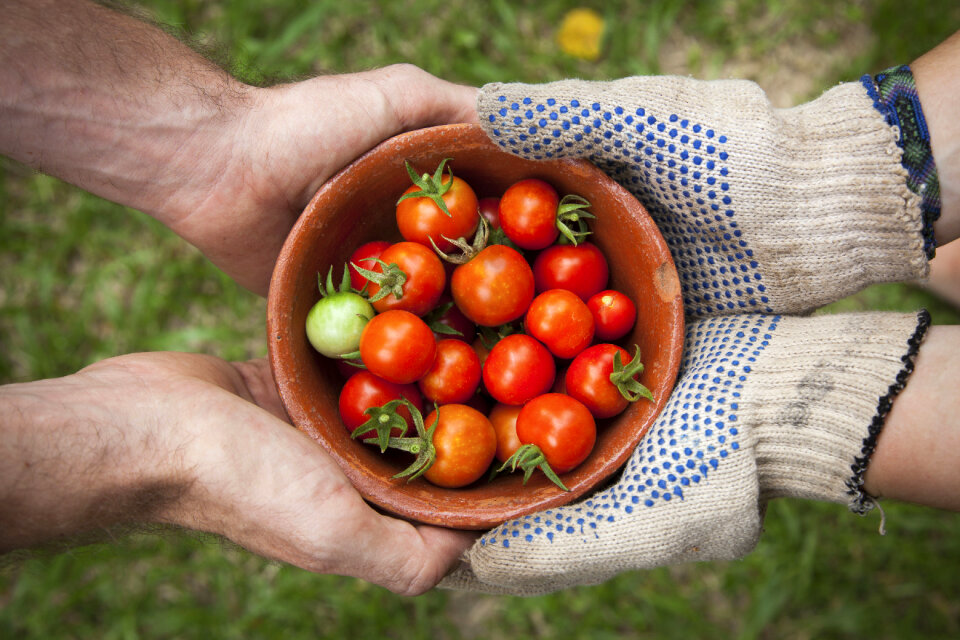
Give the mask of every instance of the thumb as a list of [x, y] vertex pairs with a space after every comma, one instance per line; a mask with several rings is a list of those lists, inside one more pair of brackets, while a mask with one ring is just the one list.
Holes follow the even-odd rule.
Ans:
[[392, 111], [393, 121], [388, 123], [390, 130], [382, 132], [387, 136], [414, 129], [430, 126], [459, 123], [478, 123], [476, 105], [479, 89], [442, 80], [411, 64], [397, 64], [363, 74], [378, 87], [388, 102]]

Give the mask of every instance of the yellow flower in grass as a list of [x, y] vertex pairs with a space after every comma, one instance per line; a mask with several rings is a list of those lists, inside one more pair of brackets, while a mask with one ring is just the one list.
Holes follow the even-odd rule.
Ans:
[[565, 15], [557, 35], [557, 41], [562, 51], [569, 55], [587, 60], [595, 60], [599, 57], [603, 33], [605, 25], [603, 18], [595, 11], [585, 8], [572, 9]]

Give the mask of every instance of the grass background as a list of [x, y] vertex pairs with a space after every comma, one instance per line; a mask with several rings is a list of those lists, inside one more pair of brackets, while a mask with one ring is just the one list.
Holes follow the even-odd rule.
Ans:
[[[11, 562], [0, 571], [0, 638], [344, 638], [864, 638], [947, 638], [960, 636], [960, 520], [954, 515], [907, 505], [887, 505], [887, 536], [877, 535], [879, 517], [856, 518], [838, 506], [778, 500], [769, 506], [764, 535], [756, 551], [742, 561], [681, 566], [623, 575], [603, 585], [529, 599], [436, 592], [408, 600], [358, 580], [316, 575], [266, 561], [212, 539], [179, 532], [134, 535], [65, 553]], [[267, 82], [321, 73], [355, 71], [399, 61], [412, 62], [439, 76], [473, 85], [493, 81], [544, 81], [573, 76], [604, 80], [631, 74], [688, 73], [702, 78], [745, 77], [758, 81], [780, 107], [805, 101], [832, 84], [915, 58], [960, 27], [960, 7], [955, 0], [898, 1], [760, 0], [618, 2], [413, 0], [377, 3], [334, 0], [274, 0], [234, 2], [151, 0], [136, 5], [211, 53], [245, 80]], [[238, 288], [193, 250], [152, 220], [0, 159], [0, 383], [68, 374], [95, 360], [123, 352], [160, 349], [197, 350], [237, 359], [264, 355], [264, 301]], [[560, 53], [554, 37], [565, 12], [576, 6], [591, 6], [608, 18], [602, 57], [592, 63]], [[883, 284], [835, 304], [829, 310], [930, 308], [936, 323], [957, 323], [958, 312], [918, 288]]]

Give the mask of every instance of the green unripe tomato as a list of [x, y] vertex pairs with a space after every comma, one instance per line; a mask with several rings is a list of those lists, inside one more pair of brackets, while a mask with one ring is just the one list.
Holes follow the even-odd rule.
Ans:
[[309, 312], [305, 323], [308, 340], [317, 351], [328, 357], [338, 357], [358, 350], [362, 332], [367, 323], [375, 314], [375, 310], [367, 300], [356, 293], [346, 291], [326, 296], [318, 301]]

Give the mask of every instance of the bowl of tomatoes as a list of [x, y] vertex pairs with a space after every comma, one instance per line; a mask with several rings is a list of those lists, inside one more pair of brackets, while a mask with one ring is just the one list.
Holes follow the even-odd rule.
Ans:
[[[321, 187], [292, 229], [277, 261], [268, 296], [269, 359], [282, 401], [293, 424], [329, 452], [364, 498], [386, 512], [415, 521], [461, 529], [486, 529], [516, 517], [565, 504], [598, 487], [625, 463], [669, 398], [679, 369], [683, 342], [683, 309], [679, 281], [668, 247], [641, 203], [592, 164], [578, 159], [527, 160], [503, 151], [477, 125], [447, 125], [409, 132], [387, 140], [349, 165]], [[635, 395], [621, 402], [606, 390], [612, 365]], [[573, 433], [570, 443], [557, 447], [551, 429]], [[558, 216], [543, 224], [544, 207]]]

